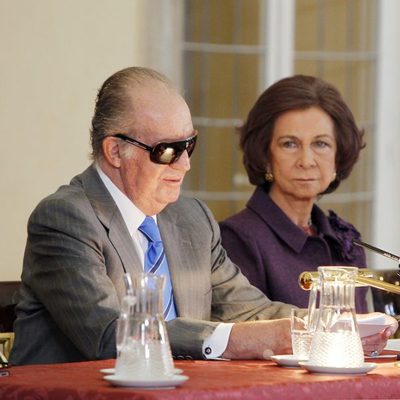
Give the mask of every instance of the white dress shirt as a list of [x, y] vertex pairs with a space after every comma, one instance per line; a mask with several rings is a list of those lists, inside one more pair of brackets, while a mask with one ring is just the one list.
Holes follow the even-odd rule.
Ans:
[[[144, 270], [144, 257], [147, 250], [148, 243], [147, 239], [138, 229], [142, 223], [146, 216], [141, 210], [137, 208], [129, 198], [122, 192], [119, 189], [101, 169], [97, 163], [96, 165], [96, 169], [102, 181], [111, 195], [117, 206], [122, 216], [139, 254], [143, 268]], [[228, 343], [230, 332], [234, 323], [220, 323], [210, 336], [206, 338], [202, 346], [203, 356], [208, 359], [215, 359], [221, 356], [225, 350]], [[156, 223], [158, 222], [156, 216], [152, 216]]]

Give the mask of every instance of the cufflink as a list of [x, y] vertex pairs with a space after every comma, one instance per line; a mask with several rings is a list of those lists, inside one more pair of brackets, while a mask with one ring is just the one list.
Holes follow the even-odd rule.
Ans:
[[206, 355], [210, 355], [212, 353], [212, 349], [210, 347], [206, 347], [204, 351]]

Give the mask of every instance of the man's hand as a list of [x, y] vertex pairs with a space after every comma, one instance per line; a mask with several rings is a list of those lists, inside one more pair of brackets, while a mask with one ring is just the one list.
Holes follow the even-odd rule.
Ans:
[[291, 344], [290, 319], [278, 319], [276, 320], [240, 322], [233, 325], [230, 335], [227, 347], [222, 357], [232, 359], [269, 359], [271, 355], [278, 354], [290, 354], [292, 350]]

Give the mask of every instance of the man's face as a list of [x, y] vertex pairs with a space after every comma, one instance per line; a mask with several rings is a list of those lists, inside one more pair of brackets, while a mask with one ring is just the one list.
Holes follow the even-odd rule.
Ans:
[[[151, 161], [149, 152], [138, 147], [120, 141], [120, 146], [130, 146], [121, 150], [121, 159], [120, 174], [123, 191], [139, 209], [147, 215], [153, 215], [158, 213], [170, 203], [178, 199], [184, 176], [190, 168], [190, 160], [186, 150], [175, 163], [168, 165], [157, 164]], [[193, 127], [190, 112], [184, 100], [175, 92], [161, 88], [153, 88], [149, 90], [142, 90], [136, 94], [134, 111], [135, 115], [134, 132], [129, 132], [130, 136], [152, 147], [159, 142], [167, 142], [183, 140], [193, 135]]]

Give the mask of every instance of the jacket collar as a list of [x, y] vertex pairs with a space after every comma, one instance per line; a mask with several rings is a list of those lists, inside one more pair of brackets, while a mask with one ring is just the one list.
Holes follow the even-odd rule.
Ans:
[[[263, 187], [257, 187], [252, 196], [247, 203], [247, 207], [259, 216], [274, 232], [278, 237], [297, 253], [301, 252], [309, 236], [301, 229], [292, 222], [289, 218], [273, 201]], [[312, 211], [312, 220], [318, 231], [318, 237], [326, 236], [331, 238], [335, 241], [339, 241], [338, 240], [327, 218], [322, 210], [318, 206], [314, 204]]]
[[123, 219], [121, 214], [112, 197], [101, 180], [94, 166], [95, 165], [91, 165], [81, 174], [71, 180], [71, 185], [77, 185], [82, 186], [85, 193], [92, 206], [95, 213], [100, 222], [104, 226], [110, 240], [119, 255], [125, 271], [132, 273], [136, 273], [141, 271], [141, 263], [129, 232]]

